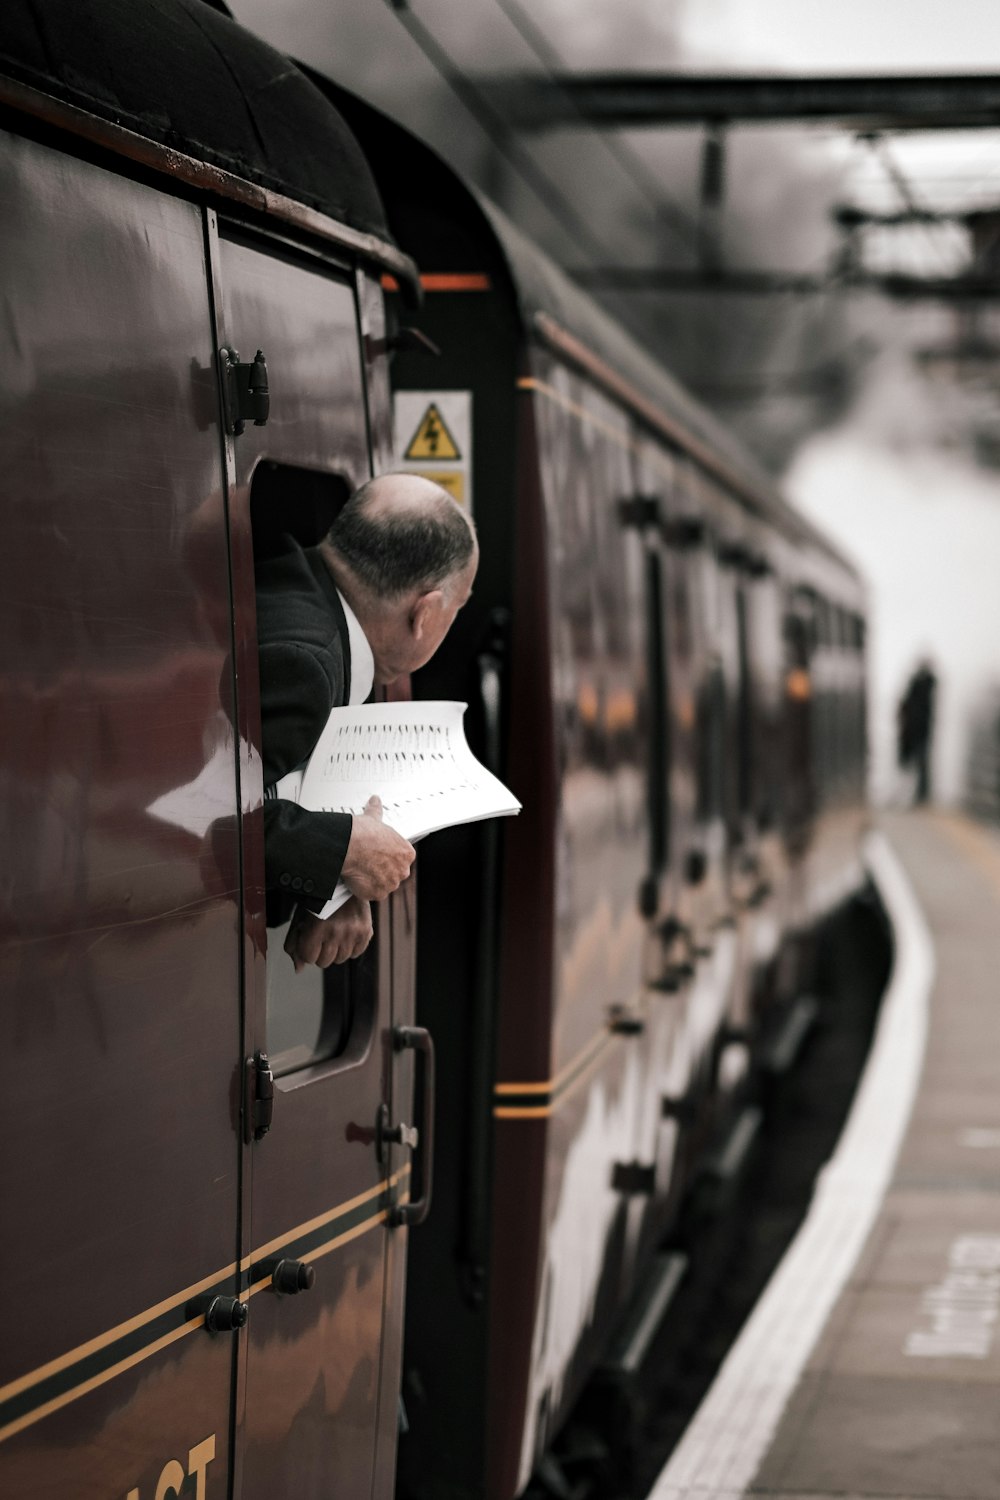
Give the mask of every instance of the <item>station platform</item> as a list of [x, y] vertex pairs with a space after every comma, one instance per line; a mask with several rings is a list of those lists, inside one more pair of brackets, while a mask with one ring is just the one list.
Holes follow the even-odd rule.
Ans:
[[737, 1500], [744, 1496], [777, 1496], [793, 1500], [1000, 1500], [1000, 835], [957, 815], [931, 811], [885, 815], [871, 841], [868, 860], [893, 924], [896, 953], [873, 1047], [839, 1146], [820, 1176], [806, 1219], [650, 1495], [650, 1500]]

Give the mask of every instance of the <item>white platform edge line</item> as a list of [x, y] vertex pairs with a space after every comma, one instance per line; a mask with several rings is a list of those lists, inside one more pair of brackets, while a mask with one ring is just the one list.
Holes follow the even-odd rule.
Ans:
[[935, 959], [931, 936], [907, 876], [883, 834], [874, 831], [866, 840], [865, 859], [888, 915], [895, 937], [895, 956], [869, 1059], [836, 1151], [820, 1175], [807, 1216], [678, 1445], [648, 1495], [653, 1500], [740, 1500], [756, 1475], [806, 1363], [859, 1256], [880, 1208], [910, 1116], [923, 1063]]

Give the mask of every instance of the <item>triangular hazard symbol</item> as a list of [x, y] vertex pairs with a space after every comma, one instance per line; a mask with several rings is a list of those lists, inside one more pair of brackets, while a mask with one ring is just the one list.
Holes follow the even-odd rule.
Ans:
[[431, 403], [422, 418], [404, 454], [405, 460], [456, 460], [461, 458], [460, 452], [435, 403]]

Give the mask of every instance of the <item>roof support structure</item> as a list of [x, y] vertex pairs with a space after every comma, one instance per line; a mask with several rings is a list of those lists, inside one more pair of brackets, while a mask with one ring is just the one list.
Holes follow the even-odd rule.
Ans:
[[592, 290], [635, 293], [668, 292], [761, 295], [781, 294], [811, 296], [849, 291], [873, 291], [900, 300], [924, 299], [947, 301], [993, 300], [1000, 292], [1000, 275], [968, 274], [950, 277], [931, 277], [857, 272], [816, 275], [754, 270], [599, 266], [566, 269], [580, 285]]
[[536, 131], [585, 125], [613, 128], [688, 126], [737, 123], [826, 122], [864, 131], [1000, 127], [1000, 74], [880, 76], [770, 76], [663, 74], [641, 73], [573, 74], [502, 80], [489, 86], [508, 119], [518, 128]]

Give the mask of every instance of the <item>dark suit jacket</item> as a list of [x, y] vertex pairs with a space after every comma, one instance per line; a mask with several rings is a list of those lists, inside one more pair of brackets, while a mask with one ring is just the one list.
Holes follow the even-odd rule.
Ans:
[[[286, 550], [256, 563], [256, 591], [265, 792], [285, 774], [296, 769], [308, 758], [334, 707], [348, 703], [350, 690], [350, 655], [347, 622], [333, 579], [316, 549], [304, 549], [288, 537]], [[351, 833], [350, 815], [311, 812], [285, 799], [264, 798], [265, 872], [268, 926], [287, 921], [296, 902], [318, 912], [332, 894], [340, 876]]]

